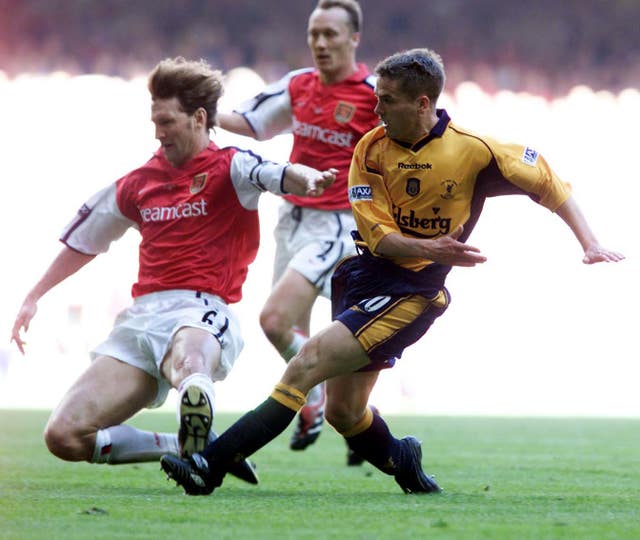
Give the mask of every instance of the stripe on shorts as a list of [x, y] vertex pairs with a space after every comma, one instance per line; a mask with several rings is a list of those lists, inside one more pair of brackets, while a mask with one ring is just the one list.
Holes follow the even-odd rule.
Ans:
[[391, 339], [401, 330], [416, 320], [432, 303], [426, 298], [418, 295], [412, 295], [399, 298], [374, 317], [354, 334], [367, 353]]

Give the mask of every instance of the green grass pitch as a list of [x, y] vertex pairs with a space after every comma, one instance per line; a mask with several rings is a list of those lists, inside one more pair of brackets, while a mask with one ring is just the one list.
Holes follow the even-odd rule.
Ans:
[[[0, 411], [0, 539], [208, 539], [443, 539], [640, 539], [640, 419], [562, 419], [393, 417], [387, 419], [396, 437], [413, 434], [423, 441], [423, 464], [426, 471], [435, 475], [445, 491], [442, 495], [406, 496], [393, 480], [367, 465], [352, 468], [345, 465], [345, 444], [329, 427], [314, 446], [299, 454], [288, 450], [289, 431], [254, 456], [262, 482], [256, 488], [229, 477], [210, 497], [186, 497], [175, 485], [165, 479], [156, 463], [116, 466], [65, 463], [48, 454], [40, 436], [48, 413], [40, 411]], [[175, 416], [167, 413], [144, 413], [135, 418], [132, 424], [146, 429], [174, 431]], [[220, 413], [215, 419], [219, 432], [238, 416]]]

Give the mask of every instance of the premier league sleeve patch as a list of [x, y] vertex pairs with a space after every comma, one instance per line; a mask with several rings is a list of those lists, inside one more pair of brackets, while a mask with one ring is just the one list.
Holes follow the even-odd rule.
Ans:
[[525, 147], [522, 157], [522, 162], [527, 165], [531, 166], [535, 166], [539, 155], [537, 151], [529, 147]]
[[361, 201], [372, 201], [372, 190], [370, 186], [366, 185], [354, 185], [349, 188], [349, 199], [350, 203]]

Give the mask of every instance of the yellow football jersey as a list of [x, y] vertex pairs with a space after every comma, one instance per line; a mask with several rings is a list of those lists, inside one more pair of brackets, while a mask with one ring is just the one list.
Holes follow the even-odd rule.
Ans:
[[[382, 238], [391, 233], [422, 238], [436, 238], [454, 231], [460, 225], [464, 225], [463, 242], [468, 237], [479, 216], [486, 197], [507, 194], [527, 194], [535, 201], [553, 211], [563, 204], [570, 196], [570, 186], [559, 179], [541, 155], [532, 148], [514, 144], [505, 144], [460, 128], [453, 124], [444, 110], [438, 110], [439, 121], [428, 135], [411, 145], [388, 138], [382, 125], [371, 130], [360, 141], [355, 149], [349, 175], [349, 197], [360, 237], [373, 254]], [[432, 262], [421, 258], [391, 258], [398, 265], [417, 272]]]

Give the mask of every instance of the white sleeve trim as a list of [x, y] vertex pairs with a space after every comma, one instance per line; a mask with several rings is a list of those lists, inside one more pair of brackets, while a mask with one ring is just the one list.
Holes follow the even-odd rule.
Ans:
[[79, 210], [76, 216], [64, 229], [60, 237], [61, 241], [70, 248], [83, 253], [93, 255], [106, 252], [110, 246], [111, 242], [120, 238], [129, 227], [137, 227], [136, 223], [123, 215], [117, 205], [116, 198], [116, 184], [114, 183], [92, 196]]
[[262, 92], [241, 104], [233, 111], [242, 115], [254, 131], [258, 140], [264, 140], [269, 139], [279, 134], [290, 132], [293, 127], [292, 106], [288, 88], [290, 80], [296, 75], [313, 70], [313, 68], [306, 68], [290, 72], [281, 79], [265, 87]]
[[283, 189], [283, 181], [287, 165], [264, 160], [259, 155], [247, 150], [239, 150], [232, 156], [230, 172], [232, 182], [241, 205], [246, 209], [251, 210], [257, 209], [260, 195], [264, 192], [268, 191], [277, 195], [282, 195], [286, 193]]

